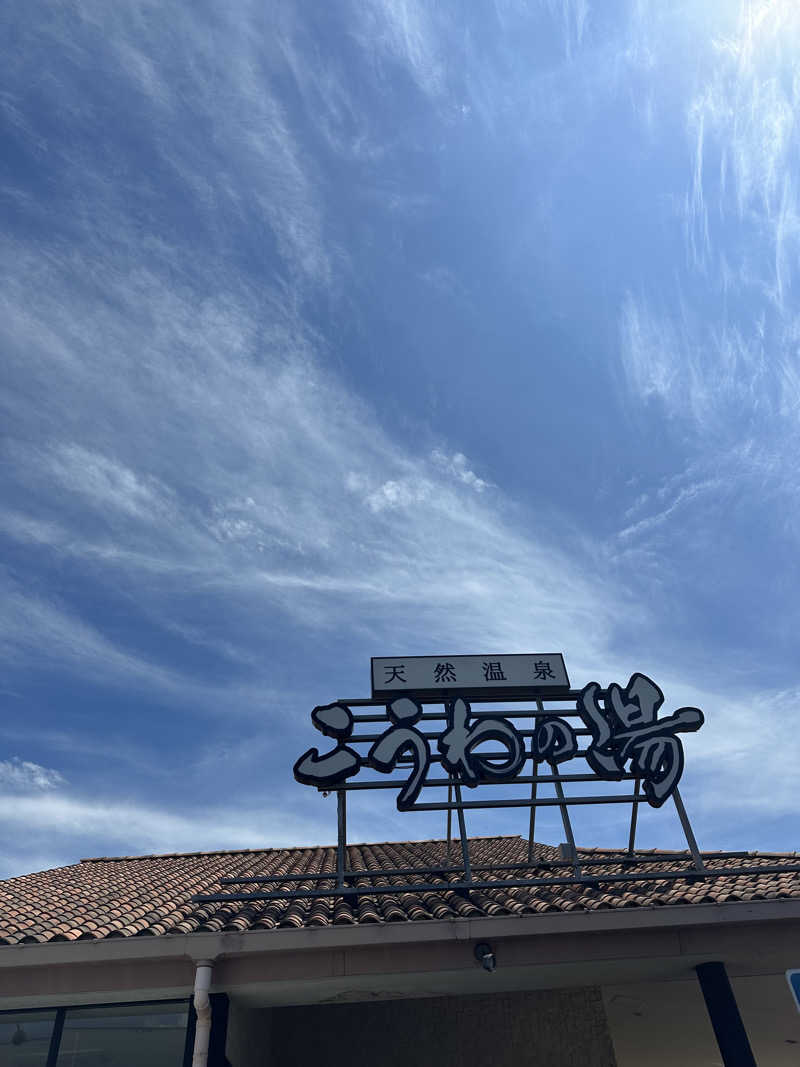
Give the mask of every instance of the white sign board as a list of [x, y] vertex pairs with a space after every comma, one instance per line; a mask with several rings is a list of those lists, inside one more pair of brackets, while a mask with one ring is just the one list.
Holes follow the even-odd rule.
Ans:
[[493, 693], [499, 697], [523, 692], [569, 690], [569, 682], [562, 653], [512, 654], [493, 654], [482, 655], [461, 655], [372, 657], [372, 695], [376, 697], [406, 692], [432, 696], [454, 692], [487, 696]]
[[800, 1011], [800, 970], [794, 969], [786, 971], [786, 977], [798, 1011]]

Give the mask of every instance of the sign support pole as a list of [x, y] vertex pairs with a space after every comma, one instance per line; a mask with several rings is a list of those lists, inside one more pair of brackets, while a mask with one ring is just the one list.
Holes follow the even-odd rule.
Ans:
[[580, 863], [574, 837], [562, 783], [559, 777], [556, 765], [552, 763], [550, 765], [552, 773], [555, 778], [555, 787], [560, 804], [560, 808], [563, 826], [570, 852], [570, 858], [574, 866], [574, 875], [576, 879], [581, 879], [582, 875]]
[[451, 854], [452, 822], [452, 807], [453, 791], [452, 776], [449, 776], [448, 791], [448, 804], [446, 820], [446, 833], [447, 849], [446, 854], [448, 863], [450, 862]]
[[700, 874], [704, 876], [706, 872], [695, 837], [678, 789], [676, 785], [673, 795], [673, 800], [680, 819], [681, 823], [695, 866]]
[[535, 822], [536, 804], [538, 784], [538, 763], [534, 758], [532, 772], [531, 795], [531, 804], [529, 822], [528, 855], [527, 854], [528, 862], [532, 864], [534, 857], [535, 833]]
[[637, 824], [640, 784], [640, 779], [636, 777], [634, 787], [634, 796], [632, 804], [631, 820], [630, 827], [628, 849], [628, 856], [633, 856], [635, 851], [635, 839]]
[[455, 792], [461, 844], [463, 865], [464, 867], [464, 879], [467, 883], [472, 881], [472, 874], [469, 850], [469, 844], [466, 829], [465, 818], [462, 803], [461, 788], [460, 784], [455, 784]]
[[337, 790], [337, 887], [345, 888], [345, 881], [344, 877], [345, 867], [347, 833], [346, 822], [346, 792], [342, 790]]
[[[535, 828], [536, 802], [538, 787], [538, 761], [534, 755], [532, 763], [531, 804], [529, 823], [528, 852], [528, 862], [532, 863], [534, 858]], [[537, 716], [534, 720], [534, 741], [538, 733], [539, 725], [539, 719]], [[536, 706], [538, 711], [544, 711], [543, 705], [541, 700], [536, 700]]]

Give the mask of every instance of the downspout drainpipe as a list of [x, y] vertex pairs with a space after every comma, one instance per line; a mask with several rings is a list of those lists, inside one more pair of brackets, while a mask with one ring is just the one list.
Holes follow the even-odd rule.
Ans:
[[211, 1004], [209, 994], [212, 975], [212, 960], [199, 960], [197, 964], [195, 977], [193, 1003], [196, 1015], [196, 1023], [192, 1063], [192, 1067], [207, 1067], [208, 1053], [211, 1025]]

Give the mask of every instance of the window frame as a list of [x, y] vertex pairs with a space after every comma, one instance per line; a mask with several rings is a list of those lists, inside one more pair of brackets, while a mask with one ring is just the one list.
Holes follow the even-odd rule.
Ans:
[[[142, 1000], [118, 1002], [79, 1003], [55, 1007], [51, 1005], [14, 1009], [0, 1010], [0, 1020], [6, 1015], [15, 1015], [51, 1011], [55, 1011], [55, 1015], [45, 1067], [58, 1067], [58, 1059], [66, 1015], [70, 1010], [137, 1007], [137, 1006], [186, 1005], [187, 1012], [184, 1047], [181, 1067], [191, 1067], [191, 1063], [196, 1025], [196, 1014], [193, 1003], [193, 996], [161, 1000]], [[219, 1014], [222, 1027], [226, 1032], [227, 1014], [227, 995], [215, 993], [212, 997], [212, 1018]], [[214, 998], [225, 997], [225, 1012], [214, 1012]], [[220, 1059], [218, 1065], [209, 1057], [209, 1067], [223, 1067], [225, 1062], [224, 1058]], [[227, 1033], [217, 1039], [223, 1041], [222, 1049]]]

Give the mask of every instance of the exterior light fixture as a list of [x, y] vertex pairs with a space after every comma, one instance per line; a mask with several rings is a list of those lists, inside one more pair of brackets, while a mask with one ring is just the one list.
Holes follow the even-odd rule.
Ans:
[[485, 943], [479, 943], [475, 946], [474, 955], [476, 959], [487, 972], [491, 972], [495, 971], [497, 965], [495, 956], [489, 944]]

